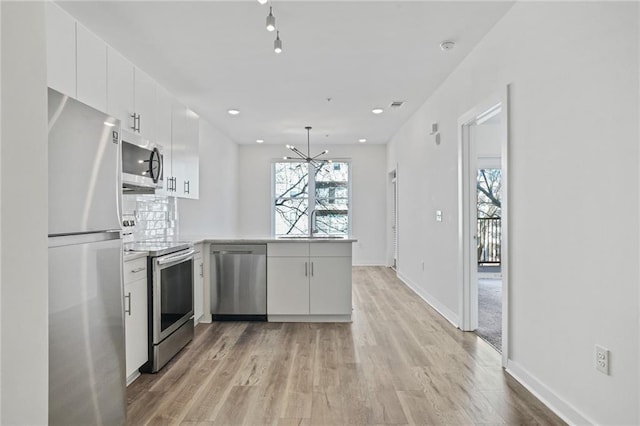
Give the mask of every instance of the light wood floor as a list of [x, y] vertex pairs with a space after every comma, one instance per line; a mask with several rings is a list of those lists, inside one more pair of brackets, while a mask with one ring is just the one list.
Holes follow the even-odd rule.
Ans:
[[197, 325], [195, 339], [157, 375], [143, 375], [128, 388], [128, 423], [132, 425], [150, 424], [221, 425], [245, 424], [322, 425], [358, 424], [531, 424], [558, 425], [564, 423], [500, 368], [500, 355], [473, 333], [464, 333], [454, 328], [400, 282], [391, 269], [380, 267], [355, 267], [354, 272], [354, 315], [352, 324], [213, 323]]

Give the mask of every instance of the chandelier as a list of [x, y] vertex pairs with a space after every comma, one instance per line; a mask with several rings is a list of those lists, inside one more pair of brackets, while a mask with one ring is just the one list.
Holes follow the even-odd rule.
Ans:
[[[327, 153], [330, 151], [325, 150], [315, 156], [311, 157], [310, 150], [310, 136], [309, 136], [311, 128], [313, 127], [307, 126], [305, 128], [307, 132], [307, 154], [303, 153], [292, 145], [286, 145], [286, 147], [297, 155], [301, 159], [319, 169], [324, 163], [331, 163], [333, 160], [324, 160], [317, 158]], [[298, 158], [285, 156], [284, 159], [287, 160], [297, 160]]]

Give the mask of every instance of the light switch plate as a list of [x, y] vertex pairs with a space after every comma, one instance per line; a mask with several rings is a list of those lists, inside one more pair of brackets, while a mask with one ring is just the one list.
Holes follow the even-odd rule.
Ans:
[[442, 212], [441, 210], [437, 210], [436, 213], [436, 221], [438, 222], [442, 222]]

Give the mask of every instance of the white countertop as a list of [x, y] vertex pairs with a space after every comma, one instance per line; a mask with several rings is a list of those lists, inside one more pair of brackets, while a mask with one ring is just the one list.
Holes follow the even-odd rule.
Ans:
[[347, 238], [316, 237], [314, 238], [295, 238], [263, 236], [249, 237], [220, 237], [208, 235], [180, 235], [174, 240], [191, 242], [194, 244], [204, 243], [225, 244], [258, 244], [291, 242], [320, 243], [349, 243], [358, 242], [354, 237]]
[[148, 252], [144, 251], [125, 251], [123, 256], [124, 262], [126, 262], [134, 260], [142, 257], [146, 257], [148, 256]]

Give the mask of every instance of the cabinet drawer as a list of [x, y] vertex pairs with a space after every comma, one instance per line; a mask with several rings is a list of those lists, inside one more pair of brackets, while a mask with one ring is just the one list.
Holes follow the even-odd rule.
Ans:
[[147, 258], [143, 257], [133, 260], [124, 263], [124, 284], [129, 283], [138, 280], [142, 279], [146, 279], [147, 275]]
[[325, 256], [334, 257], [339, 257], [343, 256], [348, 257], [352, 256], [352, 243], [338, 243], [319, 242], [315, 243], [310, 243], [310, 256], [327, 257]]
[[267, 257], [309, 257], [309, 242], [278, 242], [276, 243], [271, 243], [267, 244]]

